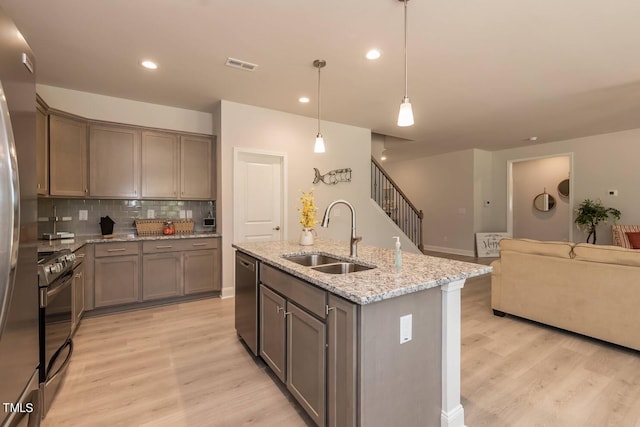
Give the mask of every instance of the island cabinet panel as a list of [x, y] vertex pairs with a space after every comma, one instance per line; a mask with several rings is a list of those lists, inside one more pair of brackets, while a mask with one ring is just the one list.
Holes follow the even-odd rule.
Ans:
[[262, 358], [283, 383], [286, 379], [286, 368], [285, 364], [286, 348], [286, 329], [285, 316], [286, 300], [263, 285], [260, 285], [260, 326], [259, 330], [260, 340], [260, 355]]
[[130, 303], [139, 301], [139, 248], [137, 242], [116, 242], [99, 244], [95, 248], [94, 275], [95, 296], [95, 307], [102, 307]]
[[143, 270], [142, 293], [143, 300], [148, 300], [178, 296], [182, 293], [181, 256], [180, 252], [170, 252], [168, 253], [145, 254], [143, 257]]
[[50, 114], [49, 123], [50, 191], [51, 196], [86, 196], [88, 192], [87, 177], [87, 124], [83, 121], [60, 116], [55, 114]]
[[357, 314], [358, 306], [335, 295], [329, 294], [328, 300], [327, 335], [327, 425], [331, 427], [344, 427], [356, 425], [357, 381]]
[[286, 384], [287, 388], [310, 416], [318, 426], [325, 426], [325, 367], [326, 327], [324, 323], [298, 307], [293, 303], [287, 302], [287, 367]]
[[210, 200], [213, 196], [212, 190], [213, 184], [212, 174], [213, 152], [213, 143], [211, 138], [188, 136], [180, 136], [180, 197], [183, 199], [201, 199]]
[[164, 198], [175, 199], [179, 197], [180, 183], [180, 144], [178, 135], [174, 134], [161, 132], [143, 131], [141, 142], [141, 157], [142, 161], [141, 168], [141, 189], [143, 198]]
[[36, 160], [37, 182], [37, 195], [49, 195], [49, 153], [48, 130], [48, 115], [45, 109], [39, 104], [37, 104], [36, 111]]
[[140, 194], [140, 133], [139, 129], [106, 125], [97, 125], [91, 124], [90, 129], [89, 147], [90, 193], [91, 197], [125, 197], [138, 198]]
[[[359, 423], [363, 426], [441, 426], [442, 404], [442, 292], [439, 286], [430, 289], [360, 306], [359, 335]], [[400, 317], [412, 314], [412, 340], [400, 344]]]

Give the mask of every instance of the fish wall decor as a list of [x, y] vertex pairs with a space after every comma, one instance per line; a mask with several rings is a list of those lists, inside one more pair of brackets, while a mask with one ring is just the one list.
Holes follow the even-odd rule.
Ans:
[[320, 174], [320, 171], [316, 168], [314, 168], [315, 174], [313, 184], [318, 184], [316, 183], [322, 182], [328, 185], [334, 185], [340, 182], [351, 182], [351, 168], [337, 169], [330, 171], [325, 174]]

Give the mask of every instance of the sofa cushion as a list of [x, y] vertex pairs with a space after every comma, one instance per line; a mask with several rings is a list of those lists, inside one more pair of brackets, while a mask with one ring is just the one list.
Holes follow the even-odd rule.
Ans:
[[627, 232], [625, 233], [633, 249], [640, 249], [640, 232]]
[[600, 245], [596, 245], [585, 243], [578, 243], [573, 249], [576, 260], [633, 266], [640, 266], [640, 252], [632, 249], [629, 249], [616, 246]]
[[574, 244], [570, 242], [552, 241], [541, 241], [530, 239], [517, 239], [505, 238], [500, 241], [500, 250], [539, 255], [551, 256], [563, 258], [571, 258], [573, 248]]
[[613, 243], [614, 245], [627, 248], [633, 248], [626, 234], [628, 232], [640, 232], [640, 225], [623, 225], [615, 224], [611, 226]]

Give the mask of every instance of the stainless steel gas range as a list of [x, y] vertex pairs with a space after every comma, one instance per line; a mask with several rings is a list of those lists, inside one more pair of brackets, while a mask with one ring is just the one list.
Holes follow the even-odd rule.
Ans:
[[39, 296], [40, 366], [40, 384], [43, 400], [43, 417], [45, 416], [61, 384], [73, 352], [73, 343], [71, 338], [72, 312], [72, 293], [73, 271], [75, 256], [69, 249], [46, 254], [41, 254], [38, 262]]

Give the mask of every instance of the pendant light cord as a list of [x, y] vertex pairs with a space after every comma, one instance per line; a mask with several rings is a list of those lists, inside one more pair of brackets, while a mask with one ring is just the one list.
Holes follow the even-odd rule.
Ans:
[[409, 97], [408, 96], [408, 82], [407, 59], [407, 4], [408, 0], [404, 0], [404, 55], [405, 59], [404, 64], [405, 78], [405, 98]]
[[318, 135], [321, 135], [320, 128], [320, 108], [321, 104], [320, 95], [321, 91], [320, 90], [320, 77], [321, 65], [319, 65], [318, 68], [318, 97], [317, 95], [318, 101]]

